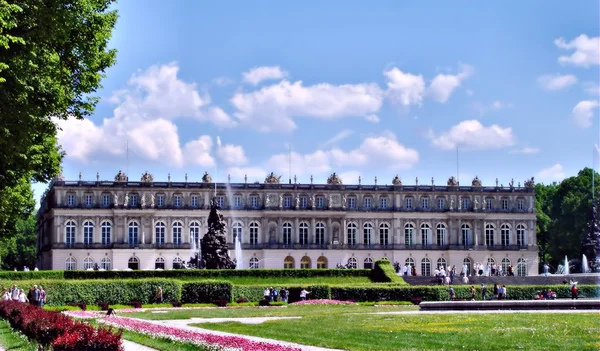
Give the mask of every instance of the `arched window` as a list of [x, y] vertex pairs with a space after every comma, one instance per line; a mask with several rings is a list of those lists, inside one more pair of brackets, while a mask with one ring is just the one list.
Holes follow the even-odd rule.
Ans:
[[315, 231], [315, 243], [318, 245], [326, 245], [325, 238], [325, 224], [320, 222], [316, 224]]
[[75, 244], [76, 240], [76, 225], [74, 221], [70, 220], [65, 224], [65, 244], [68, 246], [72, 246]]
[[287, 222], [283, 224], [283, 236], [282, 241], [284, 245], [288, 246], [292, 244], [292, 224], [288, 222]]
[[463, 246], [468, 247], [472, 245], [472, 239], [471, 228], [469, 224], [462, 224], [461, 229], [461, 237]]
[[110, 258], [106, 257], [102, 258], [100, 268], [100, 269], [105, 270], [111, 270], [112, 268], [112, 263]]
[[84, 236], [83, 240], [85, 245], [89, 245], [93, 244], [94, 236], [94, 224], [90, 221], [85, 221], [83, 227], [83, 232]]
[[494, 244], [494, 228], [493, 224], [486, 224], [485, 229], [485, 245], [488, 246], [493, 246]]
[[503, 274], [507, 274], [508, 270], [508, 268], [511, 264], [510, 258], [504, 257], [501, 263], [502, 267], [502, 270]]
[[527, 263], [525, 259], [523, 258], [519, 258], [517, 264], [517, 275], [520, 276], [527, 276]]
[[426, 257], [427, 258], [423, 258], [421, 262], [421, 267], [422, 275], [425, 276], [431, 276], [431, 263], [430, 259]]
[[357, 262], [356, 258], [352, 257], [348, 259], [348, 264], [347, 262], [348, 268], [355, 269], [357, 268]]
[[526, 229], [525, 225], [521, 224], [518, 224], [516, 229], [517, 237], [517, 245], [520, 247], [525, 247], [526, 245], [526, 239], [525, 241], [526, 235]]
[[307, 223], [305, 222], [301, 222], [299, 226], [299, 241], [300, 245], [308, 245], [309, 243], [309, 227]]
[[173, 234], [172, 232], [173, 238], [173, 244], [177, 246], [181, 245], [182, 243], [182, 229], [183, 227], [181, 222], [174, 222], [172, 226]]
[[373, 225], [370, 223], [365, 223], [363, 226], [363, 241], [364, 245], [370, 246], [372, 243], [372, 239]]
[[252, 257], [249, 262], [249, 268], [252, 269], [258, 269], [259, 267], [259, 259], [255, 257]]
[[437, 245], [441, 246], [445, 246], [446, 244], [446, 235], [447, 229], [445, 224], [443, 223], [438, 223], [436, 227], [436, 236], [437, 242], [436, 240]]
[[105, 245], [110, 245], [112, 240], [112, 226], [110, 222], [106, 221], [103, 221], [101, 225], [101, 236], [102, 244]]
[[[137, 245], [138, 243], [139, 226], [135, 221], [134, 223], [133, 221], [129, 223], [128, 228], [128, 241], [129, 245]], [[138, 264], [139, 266], [139, 261]]]
[[234, 245], [236, 243], [237, 243], [238, 238], [241, 244], [242, 242], [243, 226], [241, 222], [234, 222], [232, 228], [232, 237]]
[[190, 232], [190, 242], [192, 249], [197, 250], [200, 246], [200, 226], [198, 222], [191, 222], [189, 226]]
[[490, 267], [495, 264], [495, 261], [493, 257], [489, 257], [488, 259], [487, 257], [487, 263]]
[[259, 224], [256, 222], [251, 222], [249, 227], [250, 233], [250, 244], [252, 245], [256, 245], [258, 244], [259, 230]]
[[413, 245], [414, 229], [414, 225], [411, 223], [407, 223], [405, 226], [405, 245], [409, 246]]
[[173, 263], [173, 269], [180, 269], [184, 268], [182, 259], [178, 256], [174, 258]]
[[328, 261], [326, 257], [322, 256], [319, 256], [317, 260], [317, 268], [320, 269], [326, 269], [328, 265]]
[[353, 246], [357, 244], [357, 225], [354, 223], [349, 223], [347, 226], [347, 241], [348, 245], [352, 245]]
[[371, 257], [367, 257], [364, 261], [364, 269], [373, 269], [373, 259]]
[[164, 245], [165, 243], [165, 234], [166, 230], [165, 229], [166, 227], [164, 223], [159, 221], [155, 225], [155, 236], [156, 244], [160, 245]]
[[502, 224], [501, 227], [501, 245], [504, 247], [509, 246], [510, 242], [510, 226], [507, 224]]
[[306, 269], [310, 269], [311, 267], [311, 259], [307, 256], [303, 256], [301, 259], [301, 263], [300, 261], [301, 267], [299, 268]]
[[468, 257], [466, 258], [464, 258], [462, 272], [469, 276], [471, 275], [472, 267], [472, 262], [470, 258]]
[[76, 270], [76, 260], [74, 257], [70, 256], [71, 257], [68, 257], [66, 261], [65, 270]]
[[139, 260], [137, 257], [133, 256], [128, 260], [128, 268], [132, 270], [138, 270], [139, 268]]
[[430, 225], [426, 223], [422, 223], [424, 224], [421, 224], [421, 241], [423, 246], [429, 246], [431, 243], [431, 232]]
[[437, 268], [439, 269], [443, 268], [445, 271], [447, 268], [447, 260], [446, 262], [445, 258], [439, 258], [437, 261]]
[[284, 260], [284, 269], [291, 269], [295, 268], [295, 261], [293, 257], [289, 256], [286, 256]]
[[410, 257], [405, 260], [405, 265], [408, 265], [409, 267], [408, 271], [408, 275], [413, 275], [413, 267], [415, 267], [415, 262], [413, 258], [411, 257]]
[[94, 268], [94, 264], [95, 262], [93, 258], [88, 256], [88, 257], [85, 258], [83, 264], [83, 269], [86, 270], [91, 270]]
[[165, 261], [163, 257], [157, 257], [155, 261], [155, 269], [165, 269]]
[[387, 246], [389, 245], [389, 225], [386, 223], [381, 223], [379, 227], [379, 239], [380, 245]]

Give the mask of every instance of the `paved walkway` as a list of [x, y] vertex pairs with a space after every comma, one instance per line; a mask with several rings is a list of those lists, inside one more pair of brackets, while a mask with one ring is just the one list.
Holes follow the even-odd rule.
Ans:
[[417, 314], [421, 315], [428, 314], [493, 314], [497, 313], [500, 314], [531, 313], [548, 313], [555, 314], [584, 313], [598, 313], [598, 310], [594, 310], [590, 309], [585, 310], [581, 309], [582, 310], [453, 310], [431, 311], [422, 311], [418, 310], [412, 311], [398, 311], [378, 312], [368, 313], [366, 314], [389, 315], [404, 315]]
[[[146, 346], [139, 344], [123, 339], [123, 341], [124, 351], [158, 351], [158, 350], [150, 348]], [[2, 350], [0, 349], [0, 351], [4, 351]]]

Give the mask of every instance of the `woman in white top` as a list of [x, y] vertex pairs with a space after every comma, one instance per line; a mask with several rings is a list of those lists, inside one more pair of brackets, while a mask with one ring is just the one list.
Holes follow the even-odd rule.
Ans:
[[23, 290], [24, 289], [21, 289], [19, 295], [18, 301], [21, 302], [28, 303], [29, 301], [26, 295]]
[[6, 289], [7, 288], [3, 288], [2, 293], [2, 297], [1, 297], [3, 301], [7, 301], [11, 300], [11, 297], [9, 293]]

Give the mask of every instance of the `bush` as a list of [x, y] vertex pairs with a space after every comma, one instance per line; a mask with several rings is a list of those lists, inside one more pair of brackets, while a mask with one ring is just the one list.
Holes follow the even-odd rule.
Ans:
[[236, 299], [236, 303], [245, 303], [249, 302], [247, 298], [241, 297]]
[[133, 307], [134, 308], [138, 309], [142, 308], [142, 302], [138, 301], [132, 301], [128, 303], [130, 304], [129, 305]]
[[82, 311], [86, 311], [87, 309], [87, 304], [83, 303], [70, 303], [67, 305], [77, 307], [81, 309]]
[[370, 272], [370, 276], [371, 281], [375, 282], [392, 283], [407, 285], [403, 279], [397, 275], [395, 270], [389, 260], [382, 259], [375, 261], [373, 270]]
[[[255, 302], [264, 299], [264, 286], [234, 286], [232, 292], [233, 298], [236, 300], [242, 298]], [[302, 286], [308, 291], [312, 293], [307, 297], [310, 299], [330, 299], [330, 287], [327, 285], [313, 285], [311, 286]], [[295, 302], [300, 300], [300, 292], [303, 287], [295, 286], [286, 286], [289, 292], [288, 302]], [[274, 286], [275, 289], [281, 290], [282, 286]]]
[[235, 285], [232, 289], [232, 297], [235, 301], [236, 299], [243, 298], [249, 301], [257, 302], [264, 298], [264, 292], [265, 286], [241, 286]]
[[270, 306], [270, 301], [266, 299], [263, 299], [259, 301], [259, 306], [265, 307]]
[[228, 303], [228, 301], [224, 300], [215, 300], [214, 303], [216, 306], [221, 307], [226, 307]]
[[194, 282], [185, 282], [182, 284], [181, 303], [212, 303], [217, 300], [232, 301], [232, 283], [225, 281], [220, 281], [206, 280], [208, 281]]
[[178, 301], [172, 301], [171, 303], [172, 307], [173, 307], [177, 308], [182, 307], [182, 303]]
[[109, 307], [109, 304], [105, 302], [99, 302], [96, 304], [100, 307], [101, 311], [108, 311]]

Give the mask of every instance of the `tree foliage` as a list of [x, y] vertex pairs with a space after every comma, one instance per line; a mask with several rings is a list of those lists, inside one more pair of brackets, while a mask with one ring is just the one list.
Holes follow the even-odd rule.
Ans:
[[11, 269], [16, 268], [21, 271], [26, 266], [31, 269], [35, 268], [37, 243], [36, 224], [36, 219], [34, 215], [30, 215], [25, 219], [18, 220], [15, 227], [14, 234], [0, 239], [1, 269]]

